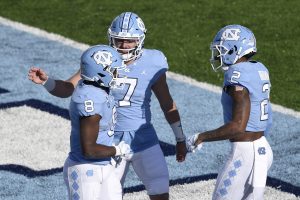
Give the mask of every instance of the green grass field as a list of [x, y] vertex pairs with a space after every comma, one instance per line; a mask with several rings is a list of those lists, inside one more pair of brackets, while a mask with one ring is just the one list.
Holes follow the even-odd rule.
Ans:
[[162, 50], [167, 56], [171, 71], [192, 77], [197, 80], [218, 85], [222, 85], [222, 73], [214, 73], [209, 64], [210, 53], [209, 46], [214, 36], [220, 28], [228, 24], [240, 24], [246, 26], [252, 30], [256, 36], [258, 49], [256, 60], [263, 62], [269, 69], [272, 83], [271, 102], [278, 104], [300, 111], [300, 53], [299, 49], [300, 43], [298, 37], [300, 33], [300, 0], [294, 0], [239, 0], [228, 1], [214, 0], [188, 0], [184, 1], [174, 0], [153, 0], [149, 1], [135, 0], [92, 0], [88, 1], [84, 0], [0, 0], [0, 16], [62, 35], [82, 43], [90, 44], [107, 43], [107, 29], [114, 17], [125, 11], [134, 11], [143, 19], [148, 30], [145, 43], [145, 48], [154, 48]]

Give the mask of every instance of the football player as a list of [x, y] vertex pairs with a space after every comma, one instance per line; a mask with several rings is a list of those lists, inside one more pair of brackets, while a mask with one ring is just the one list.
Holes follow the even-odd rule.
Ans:
[[120, 142], [117, 146], [113, 146], [113, 141], [115, 117], [115, 102], [110, 92], [111, 88], [116, 87], [117, 67], [122, 67], [123, 61], [119, 53], [112, 47], [105, 45], [97, 45], [90, 48], [83, 53], [81, 57], [81, 79], [77, 85], [71, 98], [69, 112], [71, 122], [70, 151], [69, 155], [65, 162], [63, 171], [64, 177], [68, 190], [69, 199], [79, 199], [88, 200], [92, 199], [103, 200], [122, 200], [122, 188], [119, 179], [114, 172], [115, 168], [111, 161], [111, 157], [116, 156], [124, 156], [130, 153], [130, 146], [124, 142]]
[[210, 61], [214, 70], [222, 69], [224, 72], [224, 81], [221, 101], [223, 108], [223, 116], [225, 124], [219, 128], [194, 135], [188, 139], [188, 149], [192, 150], [197, 146], [205, 142], [224, 140], [229, 140], [231, 143], [231, 152], [223, 168], [219, 171], [216, 184], [213, 195], [214, 200], [225, 200], [255, 199], [259, 200], [263, 199], [264, 189], [266, 184], [267, 172], [272, 163], [273, 157], [272, 150], [264, 135], [269, 131], [271, 120], [272, 111], [269, 97], [271, 85], [267, 68], [261, 63], [250, 59], [257, 52], [255, 35], [247, 28], [240, 25], [228, 25], [220, 30], [215, 37], [211, 45], [212, 56]]
[[[115, 128], [115, 143], [117, 144], [122, 141], [130, 144], [133, 154], [131, 158], [123, 159], [116, 170], [123, 185], [129, 165], [131, 163], [134, 170], [143, 183], [151, 200], [164, 200], [169, 199], [169, 175], [167, 165], [155, 130], [151, 122], [151, 117], [150, 104], [152, 92], [156, 95], [166, 119], [170, 125], [174, 133], [176, 140], [176, 158], [178, 162], [185, 161], [186, 149], [185, 136], [182, 129], [179, 113], [175, 103], [170, 94], [166, 79], [166, 72], [168, 69], [167, 59], [161, 51], [152, 49], [143, 49], [144, 44], [146, 29], [142, 20], [137, 14], [130, 12], [124, 12], [115, 18], [112, 22], [108, 30], [109, 44], [119, 52], [125, 62], [126, 66], [118, 69], [119, 75], [117, 81], [122, 87], [112, 90], [112, 94], [117, 102], [117, 122]], [[29, 79], [36, 83], [40, 83], [45, 81], [44, 87], [52, 94], [59, 97], [67, 97], [71, 95], [79, 79], [80, 70], [67, 81], [55, 80], [48, 77], [45, 72], [38, 68], [33, 68], [28, 72]]]

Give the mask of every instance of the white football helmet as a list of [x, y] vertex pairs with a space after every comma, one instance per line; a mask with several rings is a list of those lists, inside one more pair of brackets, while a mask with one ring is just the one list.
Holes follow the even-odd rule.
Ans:
[[256, 40], [254, 35], [251, 30], [243, 26], [239, 25], [228, 25], [223, 28], [218, 32], [213, 41], [210, 47], [211, 51], [212, 51], [212, 55], [210, 60], [212, 68], [216, 71], [220, 68], [227, 70], [229, 66], [235, 64], [237, 60], [246, 55], [253, 56], [257, 51], [256, 44]]
[[[109, 44], [120, 52], [128, 52], [122, 54], [122, 57], [124, 61], [128, 61], [134, 59], [135, 59], [141, 55], [144, 43], [145, 36], [146, 30], [145, 26], [142, 20], [137, 14], [130, 12], [124, 12], [118, 16], [113, 20], [111, 25], [108, 30]], [[116, 42], [120, 40], [134, 40], [138, 43], [137, 44], [134, 48], [130, 49], [120, 49]]]

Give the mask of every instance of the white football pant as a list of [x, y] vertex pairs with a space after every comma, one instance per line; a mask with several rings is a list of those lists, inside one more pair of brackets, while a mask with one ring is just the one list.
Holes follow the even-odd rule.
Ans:
[[263, 200], [264, 191], [266, 184], [267, 172], [271, 165], [273, 160], [273, 155], [272, 150], [269, 144], [264, 136], [259, 139], [252, 142], [235, 142], [231, 143], [232, 147], [231, 152], [223, 168], [219, 171], [215, 188], [213, 195], [213, 200], [258, 200]]
[[114, 173], [115, 167], [110, 164], [106, 165], [83, 164], [77, 163], [68, 158], [65, 162], [64, 169], [63, 171], [65, 184], [67, 185], [68, 191], [69, 200], [122, 200], [122, 188], [120, 182], [118, 178]]

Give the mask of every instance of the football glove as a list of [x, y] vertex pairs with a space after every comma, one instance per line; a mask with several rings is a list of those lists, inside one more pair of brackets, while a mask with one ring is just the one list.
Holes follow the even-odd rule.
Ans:
[[128, 154], [132, 154], [131, 150], [130, 145], [129, 145], [123, 141], [122, 141], [117, 145], [115, 146], [114, 144], [114, 146], [116, 150], [116, 152], [115, 156], [127, 157], [125, 156]]
[[202, 147], [203, 143], [200, 144], [196, 146], [195, 143], [198, 137], [198, 134], [194, 134], [194, 135], [188, 137], [186, 141], [186, 147], [188, 152], [192, 152], [193, 154], [196, 150], [200, 150]]
[[118, 167], [122, 161], [123, 159], [128, 160], [130, 160], [133, 154], [133, 152], [131, 150], [130, 145], [129, 145], [123, 141], [122, 141], [117, 145], [112, 145], [115, 147], [116, 151], [116, 153], [114, 157], [112, 157], [112, 162], [113, 166]]

